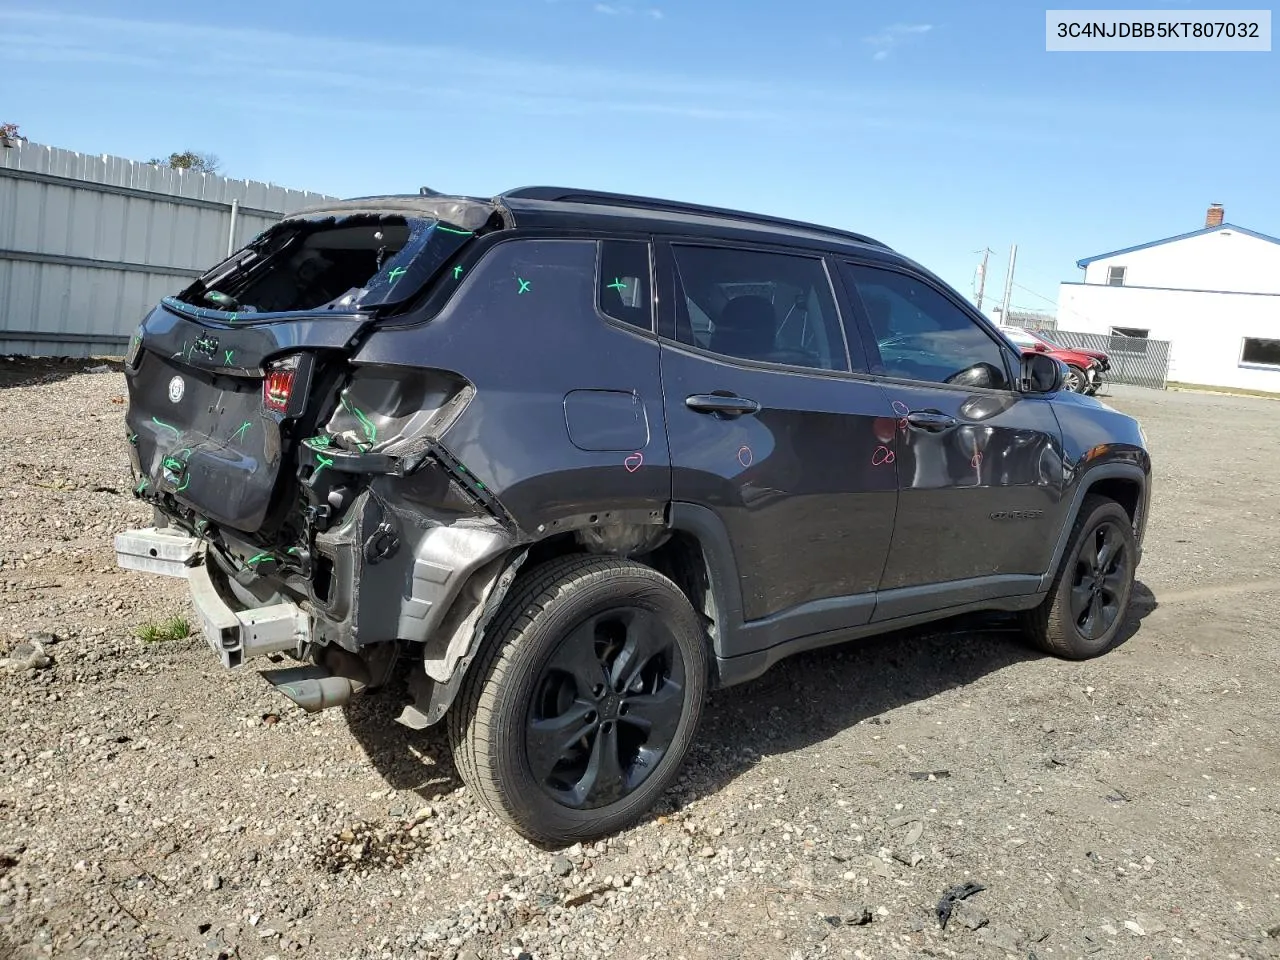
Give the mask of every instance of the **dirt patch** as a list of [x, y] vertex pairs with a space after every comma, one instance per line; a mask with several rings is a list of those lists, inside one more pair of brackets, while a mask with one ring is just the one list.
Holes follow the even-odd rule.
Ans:
[[[1123, 645], [1088, 664], [1045, 659], [1023, 646], [1005, 621], [983, 617], [799, 656], [748, 685], [715, 695], [685, 773], [649, 821], [604, 843], [547, 853], [523, 842], [483, 812], [457, 780], [439, 729], [417, 734], [392, 725], [396, 702], [373, 696], [342, 710], [307, 716], [281, 700], [253, 670], [223, 671], [196, 637], [144, 644], [139, 626], [190, 615], [184, 583], [117, 571], [110, 537], [150, 517], [129, 495], [120, 374], [84, 374], [58, 366], [8, 377], [4, 401], [40, 417], [0, 419], [0, 624], [6, 653], [36, 642], [47, 658], [0, 674], [0, 957], [131, 957], [557, 958], [1096, 957], [1277, 958], [1280, 917], [1280, 683], [1280, 448], [1256, 425], [1269, 422], [1270, 400], [1116, 389], [1110, 403], [1142, 418], [1157, 463], [1155, 498], [1139, 593]], [[971, 882], [985, 888], [955, 902], [944, 930], [937, 912], [945, 893]]]

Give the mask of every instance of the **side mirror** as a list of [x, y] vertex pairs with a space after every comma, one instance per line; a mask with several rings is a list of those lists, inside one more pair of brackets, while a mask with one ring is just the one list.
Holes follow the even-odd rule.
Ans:
[[1021, 356], [1020, 382], [1023, 393], [1049, 394], [1054, 393], [1061, 389], [1064, 381], [1064, 365], [1059, 361], [1046, 353], [1032, 353]]

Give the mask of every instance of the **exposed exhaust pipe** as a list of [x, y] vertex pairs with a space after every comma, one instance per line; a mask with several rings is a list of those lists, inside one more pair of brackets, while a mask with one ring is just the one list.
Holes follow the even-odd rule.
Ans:
[[370, 681], [367, 668], [362, 659], [345, 651], [331, 649], [326, 651], [323, 664], [318, 664], [277, 670], [261, 671], [261, 675], [281, 693], [304, 710], [310, 713], [344, 705], [368, 686]]

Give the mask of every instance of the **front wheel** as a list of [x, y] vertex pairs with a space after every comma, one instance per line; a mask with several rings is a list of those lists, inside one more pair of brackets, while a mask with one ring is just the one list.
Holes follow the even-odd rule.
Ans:
[[1078, 393], [1084, 392], [1088, 383], [1088, 379], [1085, 373], [1080, 367], [1068, 363], [1063, 383], [1065, 388]]
[[1126, 511], [1115, 501], [1090, 494], [1085, 498], [1060, 568], [1047, 597], [1041, 606], [1024, 614], [1024, 627], [1030, 640], [1047, 653], [1069, 659], [1082, 660], [1102, 654], [1114, 644], [1126, 618], [1136, 573], [1137, 546], [1132, 523]]
[[639, 820], [675, 778], [692, 742], [707, 690], [708, 662], [701, 624], [689, 601], [672, 581], [650, 568], [630, 560], [577, 556], [548, 561], [521, 577], [490, 627], [484, 653], [473, 665], [450, 718], [449, 730], [460, 775], [486, 806], [531, 841], [564, 846], [609, 835]]

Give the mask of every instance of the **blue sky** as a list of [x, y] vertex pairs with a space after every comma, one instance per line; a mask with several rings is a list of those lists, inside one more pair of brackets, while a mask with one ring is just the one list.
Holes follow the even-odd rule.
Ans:
[[523, 184], [548, 183], [666, 196], [808, 219], [870, 233], [921, 261], [969, 295], [980, 249], [990, 246], [987, 299], [1001, 295], [1010, 243], [1019, 244], [1014, 305], [1050, 308], [1060, 280], [1079, 279], [1076, 259], [1198, 228], [1210, 201], [1225, 203], [1228, 222], [1279, 235], [1280, 69], [1276, 53], [1049, 54], [1044, 51], [1044, 5], [902, 1], [893, 7], [828, 0], [784, 3], [742, 0], [473, 0], [469, 3], [223, 0], [219, 5], [119, 0], [113, 4], [17, 1], [0, 8], [0, 37], [7, 65], [0, 93], [0, 121], [16, 122], [34, 142], [143, 159], [187, 148], [217, 153], [228, 174], [346, 196], [432, 188], [483, 196]]

